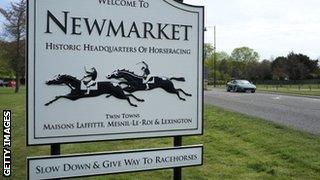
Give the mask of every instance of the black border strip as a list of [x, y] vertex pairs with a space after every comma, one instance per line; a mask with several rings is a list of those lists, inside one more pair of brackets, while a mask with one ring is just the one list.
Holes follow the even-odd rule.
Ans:
[[[107, 141], [118, 140], [141, 139], [158, 138], [178, 136], [186, 136], [199, 135], [203, 135], [204, 127], [204, 101], [203, 82], [204, 84], [203, 75], [203, 71], [202, 73], [202, 121], [201, 125], [202, 127], [199, 133], [183, 134], [160, 136], [154, 135], [156, 136], [142, 137], [137, 137], [129, 138], [131, 137], [123, 138], [109, 139], [97, 140], [93, 140], [75, 141], [77, 142], [72, 141], [54, 142], [57, 143], [63, 144], [70, 143], [75, 143], [92, 142]], [[36, 41], [36, 0], [34, 0], [34, 11], [33, 9], [34, 15], [34, 97], [33, 101], [35, 106], [35, 70], [35, 59], [36, 51], [35, 53]], [[34, 127], [34, 135], [33, 139], [46, 139], [50, 138], [69, 137], [93, 136], [106, 135], [106, 134], [98, 134], [67, 136], [63, 136], [45, 137], [35, 137], [36, 132], [35, 131], [35, 108], [33, 113], [34, 119], [33, 123]], [[199, 130], [199, 104], [197, 106], [197, 128], [190, 129], [172, 130], [141, 132], [142, 133], [163, 132], [182, 131], [195, 130]], [[26, 118], [27, 122], [27, 146], [49, 145], [53, 143], [38, 143], [30, 144], [29, 139], [29, 133], [28, 135], [29, 129], [29, 118], [28, 113], [27, 114]], [[200, 40], [199, 38], [200, 32], [202, 35], [202, 48], [204, 52], [203, 46], [204, 44], [204, 32], [198, 29], [198, 51], [197, 49], [198, 56], [198, 60], [200, 60], [199, 54], [200, 54], [199, 50], [200, 46], [199, 44]], [[176, 8], [184, 11], [198, 14], [198, 19], [200, 18], [200, 15], [198, 11], [191, 11], [183, 9], [174, 5], [170, 3], [166, 0], [163, 1]], [[203, 27], [204, 25], [204, 6], [195, 6], [182, 3], [178, 3], [189, 7], [198, 8], [202, 8], [202, 13]], [[27, 0], [27, 24], [29, 28], [29, 0]], [[198, 70], [198, 80], [197, 84], [198, 88], [197, 89], [198, 93], [197, 99], [197, 103], [199, 103], [199, 68], [198, 66], [197, 72]], [[27, 112], [28, 112], [28, 106], [29, 101], [28, 92], [28, 83], [27, 86]], [[27, 48], [28, 48], [29, 31], [27, 27]], [[121, 134], [139, 134], [139, 132], [134, 132], [132, 133], [118, 133]], [[203, 60], [203, 51], [202, 53], [202, 70], [204, 65]], [[27, 55], [27, 62], [29, 66], [29, 58]], [[197, 62], [197, 67], [199, 64]], [[200, 23], [199, 19], [198, 24]]]
[[201, 148], [201, 162], [202, 163], [193, 165], [177, 166], [173, 166], [162, 168], [149, 169], [139, 170], [127, 171], [123, 172], [105, 173], [97, 174], [80, 176], [60, 177], [58, 178], [67, 179], [79, 177], [89, 177], [105, 175], [120, 174], [136, 172], [154, 171], [157, 170], [171, 169], [175, 167], [187, 167], [202, 166], [203, 164], [203, 145], [194, 145], [192, 146], [185, 146], [175, 147], [163, 148], [145, 149], [137, 150], [121, 151], [109, 152], [95, 153], [79, 154], [73, 155], [53, 156], [33, 157], [27, 158], [27, 179], [29, 180], [30, 178], [30, 172], [29, 174], [30, 166], [30, 161], [34, 160], [51, 159], [58, 159], [74, 157], [81, 157], [88, 156], [86, 157], [95, 156], [106, 155], [121, 154], [125, 154], [136, 153], [145, 152], [162, 151], [166, 151], [184, 149], [190, 149]]

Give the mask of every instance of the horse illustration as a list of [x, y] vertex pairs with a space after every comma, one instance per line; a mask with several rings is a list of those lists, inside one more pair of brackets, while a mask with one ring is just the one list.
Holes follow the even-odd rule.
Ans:
[[137, 107], [137, 105], [132, 103], [131, 102], [129, 98], [129, 97], [133, 97], [135, 99], [140, 102], [144, 102], [144, 100], [138, 98], [132, 94], [126, 94], [123, 90], [119, 85], [115, 85], [111, 82], [97, 82], [97, 90], [91, 90], [87, 95], [87, 90], [82, 90], [81, 87], [81, 81], [74, 77], [69, 75], [58, 75], [57, 78], [46, 82], [47, 85], [67, 85], [71, 90], [70, 94], [65, 95], [57, 96], [51, 101], [45, 104], [45, 106], [48, 106], [54, 102], [61, 98], [65, 98], [70, 100], [75, 101], [81, 98], [97, 97], [103, 94], [107, 94], [106, 98], [113, 96], [119, 99], [123, 99], [128, 101], [131, 106]]
[[149, 81], [146, 83], [143, 82], [143, 77], [135, 74], [134, 73], [124, 69], [120, 70], [118, 70], [114, 71], [111, 75], [107, 76], [108, 79], [124, 79], [125, 81], [119, 83], [120, 85], [123, 84], [128, 85], [124, 88], [123, 89], [124, 91], [132, 93], [138, 91], [142, 91], [151, 90], [157, 88], [161, 88], [165, 90], [167, 92], [172, 94], [176, 94], [179, 98], [181, 100], [185, 101], [186, 99], [181, 97], [179, 93], [180, 92], [187, 96], [192, 96], [192, 95], [185, 92], [184, 90], [180, 89], [176, 89], [172, 81], [173, 80], [184, 82], [185, 82], [185, 78], [181, 77], [178, 78], [174, 77], [171, 78], [161, 77], [154, 76], [150, 77]]

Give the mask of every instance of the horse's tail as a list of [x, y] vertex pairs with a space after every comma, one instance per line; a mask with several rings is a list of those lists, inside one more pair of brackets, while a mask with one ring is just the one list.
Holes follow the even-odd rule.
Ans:
[[183, 77], [175, 78], [177, 77], [174, 77], [170, 78], [170, 80], [174, 80], [178, 81], [185, 82], [185, 78]]

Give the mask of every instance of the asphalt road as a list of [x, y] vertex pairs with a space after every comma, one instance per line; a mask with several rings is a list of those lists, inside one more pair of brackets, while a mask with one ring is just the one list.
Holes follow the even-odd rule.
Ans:
[[227, 92], [223, 89], [213, 89], [213, 90], [205, 92], [205, 103], [210, 104], [230, 110], [250, 115], [272, 121], [281, 124], [289, 126], [297, 129], [315, 134], [320, 134], [320, 99], [314, 98], [282, 95], [262, 93], [241, 93]]

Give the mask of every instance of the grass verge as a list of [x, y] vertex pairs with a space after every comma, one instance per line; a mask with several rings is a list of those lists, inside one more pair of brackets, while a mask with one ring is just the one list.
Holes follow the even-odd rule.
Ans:
[[281, 93], [295, 95], [315, 96], [320, 96], [320, 89], [318, 84], [307, 84], [305, 85], [265, 85], [257, 85], [257, 87], [258, 91], [269, 92], [277, 93]]
[[[270, 179], [276, 178], [283, 179], [319, 179], [320, 175], [320, 137], [306, 133], [300, 132], [259, 119], [237, 113], [231, 112], [211, 106], [205, 105], [205, 113], [204, 136], [183, 137], [183, 145], [204, 144], [204, 165], [201, 167], [187, 168], [183, 169], [183, 179]], [[14, 94], [12, 89], [0, 88], [0, 110], [7, 109], [12, 109], [13, 164], [12, 179], [25, 179], [26, 171], [26, 156], [33, 156], [48, 155], [50, 151], [49, 146], [26, 147], [25, 142], [26, 137], [25, 112], [25, 89], [18, 94]], [[63, 154], [109, 151], [162, 147], [167, 147], [172, 145], [172, 138], [154, 138], [156, 139], [121, 141], [104, 142], [94, 143], [84, 143], [63, 145], [61, 150]], [[122, 180], [129, 179], [146, 180], [151, 178], [155, 180], [160, 179], [172, 179], [172, 170], [161, 170], [108, 176], [108, 179], [118, 179]], [[87, 179], [105, 179], [105, 176], [98, 176]]]

